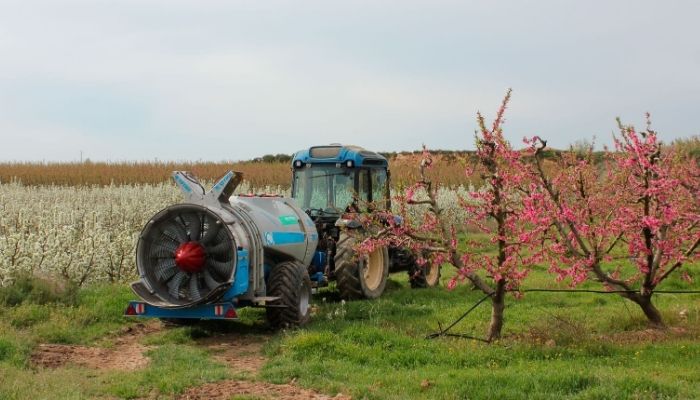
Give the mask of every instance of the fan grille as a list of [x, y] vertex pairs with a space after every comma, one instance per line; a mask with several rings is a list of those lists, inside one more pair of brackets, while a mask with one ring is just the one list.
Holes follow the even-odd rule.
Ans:
[[169, 207], [157, 214], [147, 225], [142, 232], [137, 249], [137, 266], [141, 275], [158, 297], [165, 301], [174, 305], [182, 305], [199, 302], [216, 288], [233, 280], [236, 262], [235, 254], [236, 244], [234, 238], [221, 219], [212, 211], [204, 207], [188, 204], [182, 204]]

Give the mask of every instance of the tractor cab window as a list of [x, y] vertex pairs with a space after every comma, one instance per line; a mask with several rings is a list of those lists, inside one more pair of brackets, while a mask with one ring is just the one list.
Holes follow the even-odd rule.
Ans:
[[386, 209], [388, 205], [387, 199], [388, 197], [388, 189], [387, 185], [388, 181], [387, 172], [385, 169], [372, 169], [371, 172], [372, 201], [377, 209]]
[[353, 195], [355, 192], [353, 174], [349, 171], [345, 170], [344, 173], [335, 175], [333, 181], [333, 189], [334, 193], [333, 200], [333, 205], [337, 210], [344, 211], [347, 207], [353, 203]]
[[370, 185], [369, 170], [363, 169], [358, 171], [358, 195], [359, 205], [362, 211], [366, 211], [367, 205], [370, 201]]
[[354, 172], [347, 169], [334, 167], [336, 165], [312, 165], [312, 166], [294, 170], [294, 182], [292, 195], [303, 209], [308, 210], [317, 215], [342, 213], [351, 203], [353, 199], [354, 187]]

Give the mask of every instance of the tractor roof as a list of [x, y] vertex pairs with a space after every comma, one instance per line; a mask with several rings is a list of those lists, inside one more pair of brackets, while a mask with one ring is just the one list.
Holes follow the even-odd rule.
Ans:
[[388, 160], [383, 156], [375, 152], [367, 150], [359, 146], [349, 145], [332, 144], [323, 146], [315, 146], [296, 152], [293, 157], [292, 164], [298, 160], [306, 164], [323, 164], [344, 163], [352, 159], [354, 165], [358, 167], [364, 166], [377, 167], [388, 167]]

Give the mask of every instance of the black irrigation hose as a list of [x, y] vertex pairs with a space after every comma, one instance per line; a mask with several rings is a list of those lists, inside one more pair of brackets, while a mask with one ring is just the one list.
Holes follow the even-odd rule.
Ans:
[[[530, 292], [546, 292], [561, 293], [559, 292], [568, 293], [585, 293], [608, 294], [631, 293], [639, 293], [639, 290], [605, 290], [583, 289], [551, 289], [533, 288], [531, 289], [524, 289], [520, 290], [516, 289], [508, 290], [511, 292], [519, 292], [523, 293]], [[700, 290], [654, 290], [653, 294], [700, 294]]]
[[664, 294], [700, 294], [700, 290], [678, 290], [674, 291], [670, 290], [654, 290], [653, 293]]
[[[465, 338], [489, 343], [488, 340], [465, 334], [453, 334], [447, 332], [452, 328], [487, 299], [493, 296], [495, 293], [489, 293], [478, 301], [461, 316], [446, 328], [444, 330], [438, 321], [439, 331], [425, 336], [426, 340], [444, 336]], [[638, 290], [608, 290], [580, 289], [554, 289], [533, 288], [520, 290], [514, 289], [508, 291], [512, 292], [521, 292], [519, 293], [536, 292], [567, 293], [583, 293], [606, 294], [633, 293], [638, 293]], [[700, 294], [700, 290], [654, 290], [653, 294]]]
[[[448, 335], [447, 332], [464, 318], [472, 311], [485, 301], [487, 299], [493, 296], [494, 293], [489, 293], [477, 302], [461, 316], [455, 321], [450, 325], [447, 328], [443, 329], [440, 326], [440, 331], [426, 336], [426, 339], [432, 339], [437, 337], [444, 336]], [[460, 336], [482, 341], [489, 342], [487, 340], [469, 336], [467, 335], [458, 335]], [[456, 335], [450, 334], [448, 336], [454, 336]]]

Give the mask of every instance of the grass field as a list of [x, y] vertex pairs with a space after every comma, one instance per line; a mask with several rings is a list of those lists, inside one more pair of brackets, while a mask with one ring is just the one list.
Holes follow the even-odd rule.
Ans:
[[[699, 323], [700, 297], [658, 296], [659, 304], [675, 328], [661, 335], [646, 330], [642, 313], [613, 296], [573, 295], [534, 293], [519, 301], [510, 300], [506, 313], [506, 337], [499, 343], [490, 346], [476, 341], [448, 338], [425, 341], [425, 334], [437, 330], [438, 322], [446, 326], [480, 298], [481, 294], [463, 286], [452, 292], [441, 290], [410, 291], [395, 281], [395, 290], [376, 302], [363, 302], [335, 305], [306, 331], [282, 337], [269, 350], [273, 357], [263, 376], [274, 381], [297, 377], [300, 382], [318, 388], [328, 387], [344, 391], [349, 385], [355, 397], [380, 399], [425, 398], [455, 399], [472, 398], [650, 398], [700, 398], [700, 328]], [[487, 303], [456, 327], [454, 331], [481, 337], [485, 330], [490, 311]], [[541, 274], [534, 274], [527, 282], [527, 286], [545, 286], [549, 281]], [[681, 320], [677, 315], [687, 309], [687, 319]], [[336, 309], [343, 310], [336, 319]]]
[[[172, 398], [189, 387], [230, 378], [286, 383], [291, 382], [331, 395], [338, 393], [349, 394], [354, 399], [519, 399], [530, 398], [623, 399], [700, 398], [700, 295], [657, 295], [656, 300], [671, 328], [662, 332], [647, 330], [641, 311], [614, 295], [530, 293], [520, 300], [508, 299], [504, 340], [490, 345], [468, 339], [446, 338], [427, 340], [423, 337], [452, 322], [482, 296], [465, 285], [450, 292], [442, 288], [411, 290], [403, 273], [392, 275], [385, 295], [377, 301], [338, 302], [333, 291], [324, 291], [315, 296], [317, 310], [311, 324], [300, 330], [270, 334], [264, 323], [264, 312], [253, 308], [242, 311], [242, 322], [163, 328], [139, 338], [151, 360], [146, 368], [133, 371], [109, 371], [70, 365], [53, 369], [33, 366], [31, 355], [41, 343], [83, 344], [109, 349], [132, 322], [121, 317], [126, 301], [134, 297], [124, 285], [98, 285], [83, 289], [63, 304], [47, 303], [30, 299], [14, 307], [0, 306], [0, 399], [153, 398]], [[236, 374], [220, 362], [201, 340], [224, 333], [264, 337], [267, 361], [257, 376]], [[454, 333], [484, 334], [490, 307], [485, 303], [454, 328]], [[544, 272], [535, 272], [526, 280], [526, 287], [556, 287]], [[662, 288], [683, 289], [693, 285], [670, 279]], [[691, 268], [696, 277], [700, 272], [700, 265]]]
[[[256, 161], [225, 161], [213, 162], [209, 161], [187, 162], [159, 161], [121, 162], [88, 161], [84, 162], [0, 162], [0, 183], [18, 181], [25, 185], [91, 186], [149, 184], [158, 184], [169, 181], [172, 172], [176, 170], [190, 171], [202, 179], [210, 181], [219, 178], [229, 169], [242, 172], [246, 181], [253, 187], [259, 188], [280, 186], [286, 188], [291, 185], [290, 154], [267, 158], [263, 157]], [[480, 185], [481, 179], [477, 176], [465, 176], [465, 167], [475, 163], [474, 152], [432, 150], [434, 161], [430, 176], [433, 181], [448, 187]], [[421, 150], [412, 152], [383, 153], [388, 158], [394, 186], [399, 187], [413, 184], [420, 178], [418, 167], [421, 157]], [[689, 154], [697, 159], [700, 155], [700, 136], [695, 135], [687, 139], [680, 139], [672, 143], [670, 148]], [[562, 150], [552, 149], [544, 153], [546, 168], [555, 168], [554, 161]], [[602, 159], [603, 152], [595, 152], [596, 161]], [[516, 147], [522, 147], [515, 143]]]

